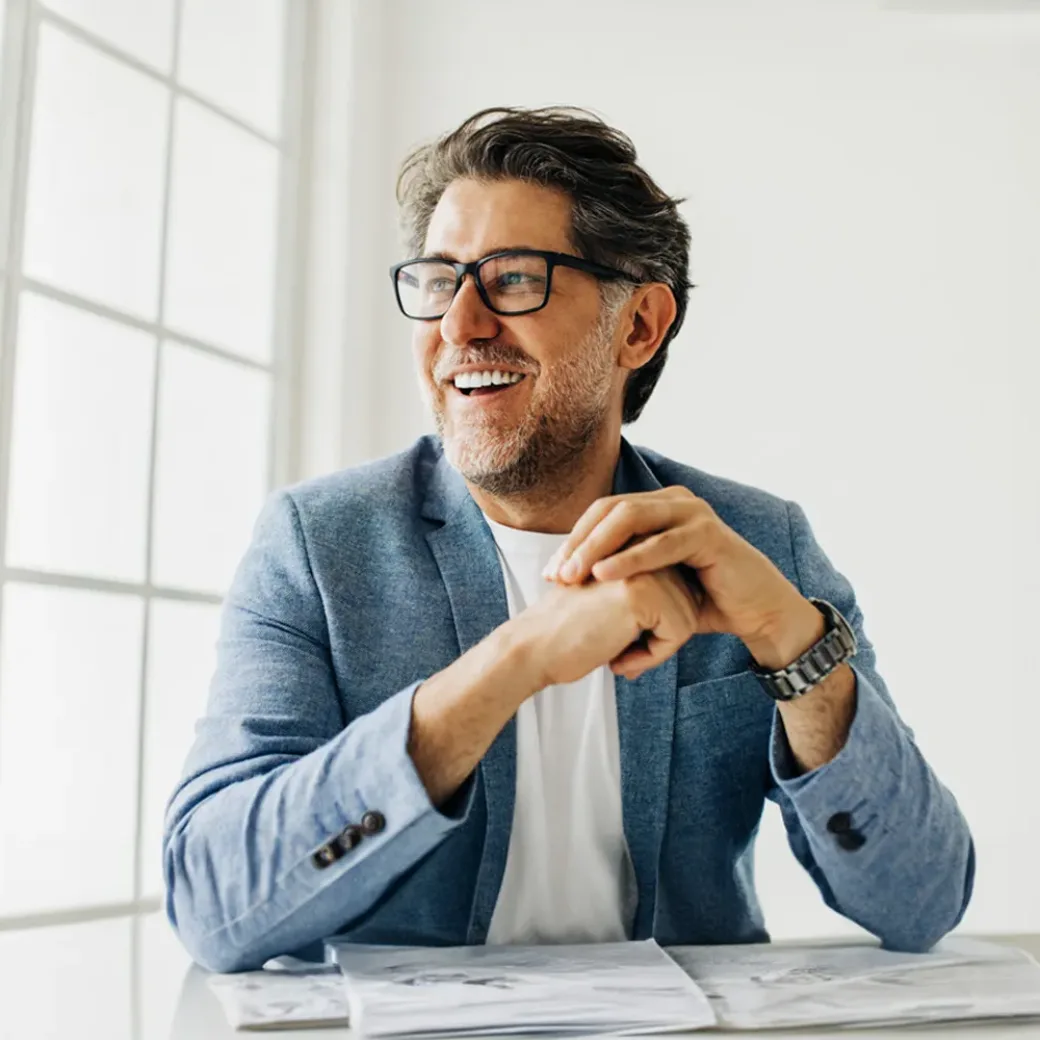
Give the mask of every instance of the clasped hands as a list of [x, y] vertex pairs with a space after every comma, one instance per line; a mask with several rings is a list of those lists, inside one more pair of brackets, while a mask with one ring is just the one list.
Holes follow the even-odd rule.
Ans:
[[632, 680], [667, 659], [694, 634], [731, 633], [743, 640], [759, 663], [772, 668], [784, 667], [823, 634], [823, 616], [766, 556], [722, 522], [710, 505], [683, 486], [676, 486], [653, 491], [600, 498], [589, 507], [546, 567], [544, 576], [558, 586], [544, 601], [546, 615], [556, 610], [557, 631], [549, 635], [553, 673], [543, 676], [545, 683], [574, 681], [607, 659], [613, 672]]

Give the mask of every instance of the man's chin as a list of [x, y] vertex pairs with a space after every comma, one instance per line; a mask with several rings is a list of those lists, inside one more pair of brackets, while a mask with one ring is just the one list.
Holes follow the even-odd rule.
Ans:
[[444, 442], [445, 453], [450, 463], [468, 480], [479, 485], [488, 482], [495, 482], [515, 467], [522, 452], [517, 445], [504, 443], [482, 436], [477, 438], [467, 437], [445, 437]]

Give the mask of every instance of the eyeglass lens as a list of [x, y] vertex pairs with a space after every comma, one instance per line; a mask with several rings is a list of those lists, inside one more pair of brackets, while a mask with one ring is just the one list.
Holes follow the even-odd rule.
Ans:
[[[548, 285], [548, 264], [544, 257], [526, 254], [489, 258], [481, 263], [477, 273], [493, 310], [504, 315], [537, 309], [545, 303]], [[456, 270], [449, 264], [436, 261], [417, 261], [400, 268], [397, 277], [397, 286], [402, 309], [411, 318], [436, 318], [447, 312], [455, 292]]]

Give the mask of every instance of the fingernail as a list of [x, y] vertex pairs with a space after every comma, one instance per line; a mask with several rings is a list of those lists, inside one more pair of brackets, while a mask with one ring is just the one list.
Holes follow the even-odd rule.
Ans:
[[559, 577], [565, 581], [575, 577], [579, 569], [577, 559], [572, 557], [564, 564], [559, 573]]

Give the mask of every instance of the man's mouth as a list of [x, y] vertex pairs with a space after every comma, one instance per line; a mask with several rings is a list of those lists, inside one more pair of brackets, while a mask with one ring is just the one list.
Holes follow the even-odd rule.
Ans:
[[496, 371], [469, 372], [457, 374], [453, 381], [454, 387], [463, 395], [469, 397], [483, 397], [501, 394], [523, 381], [527, 377], [521, 373]]

